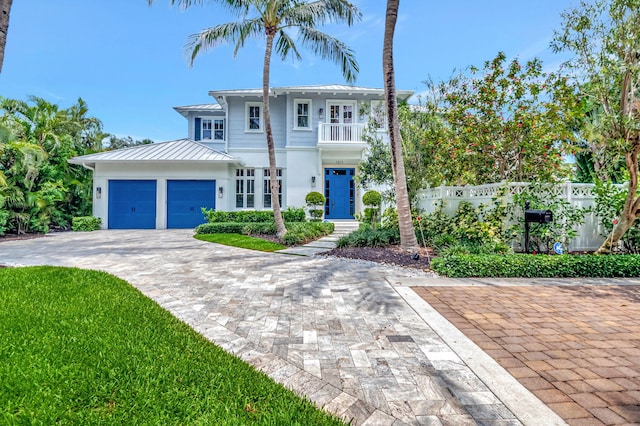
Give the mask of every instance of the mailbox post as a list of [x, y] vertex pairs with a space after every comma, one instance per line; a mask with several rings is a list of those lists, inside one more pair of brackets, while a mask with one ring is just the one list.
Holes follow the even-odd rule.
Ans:
[[525, 253], [529, 254], [529, 241], [530, 223], [536, 223], [541, 224], [553, 222], [553, 215], [552, 211], [548, 210], [530, 209], [530, 202], [526, 200], [525, 205]]

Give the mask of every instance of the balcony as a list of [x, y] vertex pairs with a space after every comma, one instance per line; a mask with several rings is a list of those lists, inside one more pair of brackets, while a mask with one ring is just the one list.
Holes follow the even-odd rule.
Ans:
[[355, 144], [366, 144], [363, 137], [364, 124], [343, 124], [321, 123], [320, 122], [318, 132], [318, 146], [338, 146], [342, 145], [347, 146], [352, 146]]

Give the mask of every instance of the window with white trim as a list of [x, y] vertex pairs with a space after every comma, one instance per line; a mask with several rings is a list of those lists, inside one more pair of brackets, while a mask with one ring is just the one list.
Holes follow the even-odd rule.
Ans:
[[311, 100], [296, 99], [294, 102], [294, 129], [303, 130], [311, 130]]
[[385, 102], [378, 100], [371, 100], [371, 109], [370, 116], [373, 122], [376, 129], [381, 130], [387, 130], [387, 117], [385, 109]]
[[236, 169], [235, 193], [236, 201], [236, 208], [255, 208], [255, 169], [251, 168], [245, 169]]
[[201, 139], [205, 140], [209, 140], [212, 139], [212, 120], [210, 119], [202, 119], [201, 122]]
[[213, 122], [213, 136], [214, 140], [224, 140], [224, 119], [214, 119]]
[[[272, 206], [270, 180], [270, 169], [264, 169], [263, 172], [264, 183], [263, 188], [263, 202], [264, 208], [271, 208]], [[278, 197], [280, 206], [282, 207], [282, 169], [278, 168], [276, 171], [276, 175], [279, 189], [278, 192]]]
[[246, 126], [245, 130], [249, 132], [261, 132], [263, 128], [263, 119], [262, 115], [263, 103], [261, 102], [247, 102], [245, 105], [246, 119], [245, 126]]

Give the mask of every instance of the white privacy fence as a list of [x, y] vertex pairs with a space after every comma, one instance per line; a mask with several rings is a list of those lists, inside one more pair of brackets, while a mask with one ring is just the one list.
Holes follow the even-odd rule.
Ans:
[[[530, 184], [526, 183], [499, 183], [476, 186], [443, 186], [424, 190], [419, 193], [418, 208], [429, 213], [434, 211], [440, 203], [443, 202], [443, 211], [452, 216], [457, 209], [460, 202], [466, 201], [477, 207], [482, 204], [491, 205], [492, 199], [501, 194], [501, 190], [504, 190], [504, 199], [508, 202], [516, 194], [522, 193]], [[604, 240], [604, 230], [594, 212], [586, 214], [584, 223], [576, 228], [578, 236], [569, 242], [568, 250], [585, 251], [596, 250]], [[543, 191], [552, 192], [559, 197], [577, 207], [584, 208], [595, 206], [595, 184], [572, 183], [568, 182], [545, 188]]]

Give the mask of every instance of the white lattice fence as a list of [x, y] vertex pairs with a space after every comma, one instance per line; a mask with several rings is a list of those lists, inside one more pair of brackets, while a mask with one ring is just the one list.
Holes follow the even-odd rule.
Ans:
[[[419, 195], [419, 208], [427, 212], [433, 212], [441, 201], [443, 204], [443, 210], [453, 216], [461, 201], [467, 201], [476, 207], [482, 204], [489, 205], [502, 189], [506, 189], [505, 197], [507, 201], [515, 195], [523, 192], [531, 184], [527, 183], [499, 183], [477, 186], [445, 186], [423, 190]], [[584, 224], [576, 228], [578, 236], [569, 243], [569, 250], [588, 251], [597, 249], [604, 240], [602, 227], [594, 213], [587, 213]], [[567, 182], [544, 189], [552, 192], [577, 207], [592, 207], [595, 203], [594, 184], [580, 184]]]

